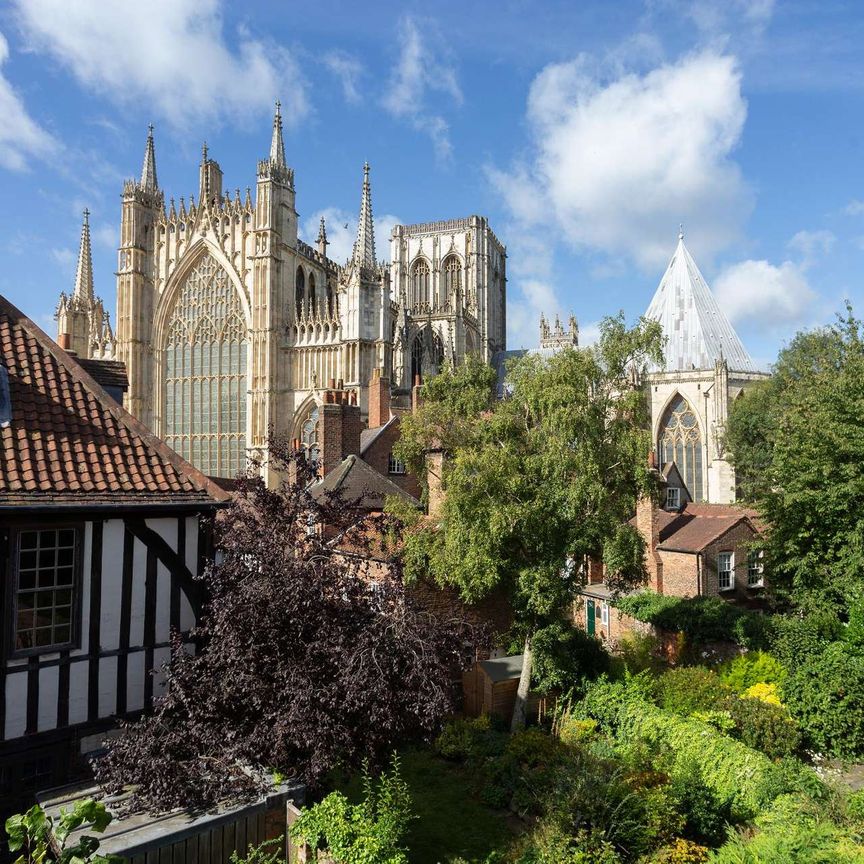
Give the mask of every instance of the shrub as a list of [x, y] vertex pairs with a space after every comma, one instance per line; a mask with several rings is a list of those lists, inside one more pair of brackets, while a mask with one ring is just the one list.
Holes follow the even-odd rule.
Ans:
[[725, 685], [714, 671], [698, 666], [671, 669], [658, 679], [657, 684], [658, 703], [665, 709], [686, 716], [698, 711], [708, 711], [718, 708], [731, 693], [729, 687]]
[[671, 791], [676, 800], [686, 821], [684, 832], [691, 839], [710, 845], [717, 845], [724, 839], [731, 816], [729, 811], [728, 802], [720, 800], [705, 782], [702, 769], [696, 759], [680, 765], [672, 782]]
[[833, 642], [842, 637], [843, 629], [835, 614], [824, 612], [816, 612], [805, 617], [785, 616], [773, 616], [774, 632], [771, 642], [771, 653], [790, 671], [806, 658], [820, 654]]
[[232, 851], [228, 864], [284, 864], [284, 835], [277, 838], [265, 841], [257, 846], [249, 846], [241, 857], [240, 850]]
[[718, 674], [723, 682], [737, 693], [742, 693], [754, 685], [760, 683], [773, 684], [781, 688], [787, 678], [787, 671], [783, 664], [775, 657], [765, 651], [750, 651], [724, 663], [718, 670]]
[[327, 850], [332, 858], [342, 864], [407, 864], [408, 860], [402, 842], [411, 814], [411, 800], [407, 785], [401, 778], [398, 757], [393, 756], [390, 772], [383, 772], [376, 782], [372, 781], [364, 768], [364, 801], [353, 806], [341, 792], [333, 792], [317, 804], [303, 810], [290, 829], [294, 842], [306, 843], [314, 849]]
[[735, 736], [746, 745], [762, 752], [773, 759], [780, 758], [791, 755], [798, 750], [801, 742], [801, 734], [797, 724], [790, 716], [785, 707], [757, 698], [747, 697], [743, 698], [733, 697], [726, 702], [727, 708], [734, 722]]
[[821, 752], [843, 758], [853, 758], [864, 753], [864, 657], [843, 642], [833, 642], [820, 652], [807, 654], [792, 668], [783, 689], [783, 699], [793, 717], [797, 720], [809, 743]]
[[703, 864], [708, 861], [709, 849], [703, 846], [683, 838], [678, 838], [674, 843], [659, 850], [645, 864]]
[[582, 701], [574, 707], [574, 712], [597, 721], [603, 731], [614, 731], [618, 724], [621, 710], [630, 703], [639, 703], [653, 699], [653, 681], [647, 671], [615, 681], [601, 678], [587, 687]]
[[616, 606], [620, 611], [637, 619], [668, 631], [684, 633], [690, 644], [697, 645], [715, 641], [733, 641], [747, 648], [762, 648], [771, 638], [771, 620], [766, 616], [737, 607], [717, 597], [680, 598], [657, 594], [650, 591], [642, 591], [631, 594], [616, 601]]
[[619, 741], [641, 741], [658, 753], [659, 764], [666, 765], [673, 779], [691, 770], [694, 762], [701, 767], [705, 785], [723, 806], [728, 806], [733, 821], [745, 821], [755, 816], [782, 790], [781, 776], [776, 766], [764, 755], [726, 736], [698, 720], [680, 717], [649, 704], [631, 702], [621, 708], [617, 736]]
[[576, 687], [582, 678], [593, 680], [610, 670], [611, 658], [600, 640], [587, 634], [585, 630], [563, 621], [557, 621], [536, 631], [532, 639], [532, 683], [539, 691], [558, 690], [566, 691]]
[[456, 718], [446, 723], [441, 733], [435, 742], [435, 748], [439, 754], [445, 758], [459, 761], [478, 758], [503, 751], [507, 740], [506, 736], [493, 728], [489, 716], [484, 714], [476, 718]]
[[660, 642], [656, 634], [631, 632], [624, 635], [618, 642], [618, 655], [626, 670], [631, 673], [636, 673], [647, 670], [652, 671], [658, 671], [663, 665], [663, 661], [659, 655]]
[[566, 711], [556, 719], [554, 732], [565, 746], [577, 746], [590, 740], [596, 735], [598, 723], [594, 718], [581, 718], [570, 711]]
[[778, 707], [782, 705], [777, 685], [773, 683], [758, 682], [749, 687], [744, 691], [743, 696], [749, 699], [756, 699]]
[[757, 830], [734, 835], [719, 849], [712, 853], [708, 860], [713, 864], [862, 864], [864, 860], [864, 849], [849, 832], [832, 823], [798, 796], [785, 795], [780, 797], [770, 809], [755, 821]]

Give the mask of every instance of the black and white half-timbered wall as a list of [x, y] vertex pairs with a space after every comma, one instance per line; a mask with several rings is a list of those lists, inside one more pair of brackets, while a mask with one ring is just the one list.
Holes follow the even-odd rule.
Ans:
[[211, 549], [210, 526], [214, 510], [225, 503], [227, 494], [165, 445], [111, 399], [84, 368], [6, 300], [0, 296], [0, 580], [3, 584], [0, 654], [0, 813], [25, 805], [32, 792], [67, 781], [83, 766], [82, 755], [98, 747], [106, 729], [148, 707], [160, 686], [156, 671], [169, 656], [172, 629], [182, 633], [193, 627], [203, 602], [200, 574]]

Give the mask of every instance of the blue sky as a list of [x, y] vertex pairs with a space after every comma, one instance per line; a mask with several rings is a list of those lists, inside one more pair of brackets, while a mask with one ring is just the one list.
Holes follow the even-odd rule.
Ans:
[[195, 193], [202, 140], [222, 166], [227, 188], [254, 186], [256, 160], [267, 154], [274, 98], [282, 100], [288, 161], [295, 168], [299, 219], [313, 240], [319, 214], [326, 214], [336, 254], [348, 254], [365, 159], [371, 163], [380, 255], [392, 223], [486, 214], [509, 252], [508, 347], [533, 346], [539, 313], [575, 312], [588, 339], [602, 316], [623, 309], [632, 320], [647, 308], [684, 222], [687, 244], [756, 361], [766, 366], [797, 329], [831, 321], [847, 296], [862, 312], [864, 248], [864, 7], [858, 2], [787, 0], [643, 0], [639, 2], [536, 2], [342, 3], [221, 3], [216, 0], [163, 0], [109, 4], [93, 0], [11, 0], [0, 11], [0, 291], [54, 334], [53, 311], [59, 291], [72, 287], [82, 208], [92, 211], [96, 289], [112, 311], [121, 181], [139, 173], [148, 122], [155, 123], [159, 182], [169, 197]]

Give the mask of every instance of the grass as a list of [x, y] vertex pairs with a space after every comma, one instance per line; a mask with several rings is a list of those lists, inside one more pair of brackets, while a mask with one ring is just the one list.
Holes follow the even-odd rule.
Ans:
[[[480, 864], [493, 852], [503, 853], [511, 844], [516, 834], [512, 820], [506, 812], [489, 808], [473, 796], [470, 775], [463, 767], [445, 761], [426, 750], [411, 748], [400, 753], [402, 776], [410, 788], [415, 817], [409, 829], [406, 843], [412, 864], [447, 864], [461, 859], [468, 864]], [[340, 788], [354, 802], [361, 800], [362, 792], [359, 777], [355, 776]]]

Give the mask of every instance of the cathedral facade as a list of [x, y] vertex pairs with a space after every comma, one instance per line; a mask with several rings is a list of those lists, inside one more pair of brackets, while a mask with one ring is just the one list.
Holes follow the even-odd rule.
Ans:
[[649, 400], [654, 448], [660, 467], [666, 469], [674, 463], [692, 501], [725, 504], [736, 501], [735, 471], [725, 447], [725, 431], [730, 405], [752, 384], [767, 377], [766, 373], [759, 371], [710, 289], [685, 244], [682, 230], [675, 251], [645, 314], [646, 318], [661, 322], [665, 336], [664, 365], [648, 369], [643, 383]]
[[[343, 264], [330, 259], [324, 219], [314, 247], [299, 239], [294, 172], [286, 163], [278, 102], [268, 157], [258, 162], [255, 189], [228, 194], [220, 167], [203, 147], [197, 197], [167, 199], [158, 183], [153, 132], [148, 135], [141, 179], [124, 183], [118, 256], [116, 337], [93, 292], [91, 267], [88, 287], [78, 288], [58, 306], [58, 340], [83, 356], [113, 356], [125, 363], [129, 381], [125, 406], [173, 448], [209, 476], [231, 477], [246, 467], [248, 457], [267, 462], [268, 441], [273, 432], [317, 449], [318, 415], [326, 390], [337, 387], [368, 412], [368, 385], [374, 370], [390, 379], [395, 395], [409, 391], [417, 376], [433, 375], [444, 361], [459, 362], [472, 351], [488, 359], [505, 346], [506, 251], [482, 216], [393, 228], [390, 264], [377, 260], [369, 167], [364, 165], [358, 231], [351, 258]], [[82, 255], [89, 261], [89, 236], [82, 235]]]

